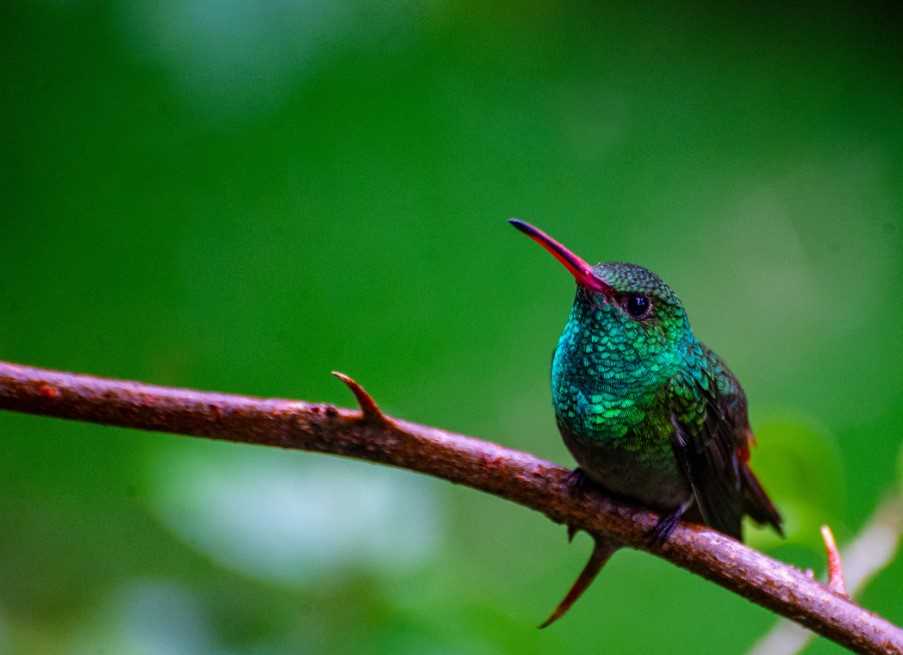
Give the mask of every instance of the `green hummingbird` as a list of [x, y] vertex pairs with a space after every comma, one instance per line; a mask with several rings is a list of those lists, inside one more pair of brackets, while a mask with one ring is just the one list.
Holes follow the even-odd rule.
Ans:
[[[514, 218], [509, 222], [549, 252], [571, 273], [577, 284], [575, 300], [551, 361], [551, 389], [556, 421], [563, 440], [578, 464], [570, 479], [578, 487], [594, 484], [617, 496], [637, 502], [663, 514], [649, 537], [653, 543], [663, 544], [685, 514], [741, 541], [744, 514], [782, 534], [782, 518], [748, 465], [753, 436], [748, 419], [746, 398], [740, 383], [720, 357], [695, 337], [683, 306], [675, 292], [654, 273], [638, 265], [626, 263], [602, 263], [592, 266], [535, 226]], [[587, 587], [615, 548], [599, 540], [592, 558], [569, 594], [541, 628], [560, 618]]]

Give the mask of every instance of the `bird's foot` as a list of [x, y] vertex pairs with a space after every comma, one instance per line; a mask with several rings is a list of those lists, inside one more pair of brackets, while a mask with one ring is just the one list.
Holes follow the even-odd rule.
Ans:
[[568, 474], [565, 481], [571, 494], [577, 496], [581, 495], [593, 487], [593, 483], [581, 467], [577, 467]]
[[660, 518], [651, 532], [649, 539], [650, 546], [655, 547], [661, 547], [679, 524], [682, 517], [693, 504], [692, 497], [680, 505], [670, 513]]

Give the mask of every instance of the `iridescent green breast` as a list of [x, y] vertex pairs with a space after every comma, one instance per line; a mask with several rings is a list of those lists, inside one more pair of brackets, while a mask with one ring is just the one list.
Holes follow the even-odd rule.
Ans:
[[649, 459], [672, 458], [670, 440], [669, 380], [684, 367], [694, 340], [683, 312], [664, 318], [655, 326], [624, 319], [622, 310], [614, 304], [598, 302], [590, 295], [580, 288], [555, 352], [552, 365], [552, 396], [559, 428], [566, 436], [606, 448], [638, 452]]

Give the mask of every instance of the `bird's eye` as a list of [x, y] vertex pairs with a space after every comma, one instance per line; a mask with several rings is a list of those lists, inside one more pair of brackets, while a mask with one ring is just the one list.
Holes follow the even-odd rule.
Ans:
[[624, 306], [631, 317], [638, 319], [644, 319], [651, 313], [652, 304], [647, 296], [640, 294], [629, 294], [624, 300]]

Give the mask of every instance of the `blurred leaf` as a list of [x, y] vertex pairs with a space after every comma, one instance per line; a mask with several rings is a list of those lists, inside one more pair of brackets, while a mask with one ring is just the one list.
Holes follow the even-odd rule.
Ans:
[[93, 655], [99, 652], [118, 653], [124, 655], [166, 655], [173, 653], [188, 655], [214, 655], [222, 652], [205, 614], [205, 609], [189, 590], [176, 585], [159, 581], [143, 580], [117, 589], [91, 619], [76, 629], [72, 647], [67, 651], [73, 655]]
[[419, 567], [439, 549], [444, 531], [443, 514], [430, 481], [401, 471], [361, 463], [304, 457], [296, 453], [255, 448], [234, 448], [213, 457], [207, 449], [181, 449], [160, 454], [153, 471], [152, 509], [175, 534], [213, 560], [248, 575], [283, 584], [315, 583], [338, 571], [360, 567], [373, 572], [394, 575]]

